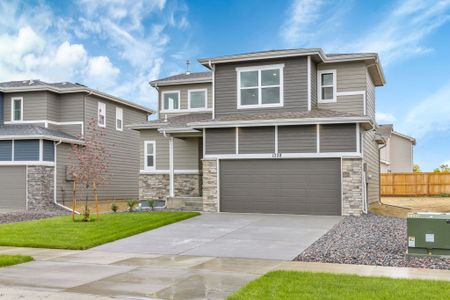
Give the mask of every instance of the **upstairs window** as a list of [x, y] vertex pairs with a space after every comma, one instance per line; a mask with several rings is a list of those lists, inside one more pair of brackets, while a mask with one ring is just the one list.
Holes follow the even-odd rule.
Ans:
[[180, 109], [180, 92], [178, 91], [168, 91], [162, 93], [163, 103], [163, 110], [167, 111], [178, 110]]
[[278, 107], [283, 106], [283, 69], [284, 65], [267, 65], [269, 66], [249, 67], [237, 68], [238, 84], [238, 108]]
[[189, 90], [188, 93], [188, 97], [189, 109], [206, 109], [207, 107], [207, 90], [205, 89], [199, 89], [197, 90]]
[[123, 109], [118, 107], [116, 107], [116, 130], [123, 131]]
[[145, 158], [144, 156], [145, 166], [145, 170], [154, 170], [155, 168], [155, 164], [156, 142], [154, 141], [145, 141], [144, 147], [145, 146], [144, 152]]
[[15, 98], [12, 98], [11, 112], [12, 116], [12, 121], [23, 121], [23, 98], [19, 97]]
[[98, 102], [98, 126], [102, 127], [106, 127], [106, 104], [101, 102]]
[[318, 72], [318, 94], [319, 102], [324, 103], [336, 102], [336, 70], [324, 70]]

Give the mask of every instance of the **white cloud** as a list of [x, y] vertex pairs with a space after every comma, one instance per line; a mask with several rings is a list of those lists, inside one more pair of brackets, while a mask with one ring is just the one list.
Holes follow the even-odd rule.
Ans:
[[304, 43], [309, 40], [311, 35], [316, 33], [309, 27], [321, 19], [322, 16], [323, 6], [327, 3], [323, 0], [294, 0], [289, 9], [289, 15], [284, 25], [283, 25], [281, 34], [284, 40], [291, 45], [299, 43]]
[[96, 57], [90, 58], [87, 67], [86, 77], [92, 88], [101, 89], [108, 88], [116, 84], [117, 78], [120, 72], [120, 70], [114, 66], [111, 62], [107, 56], [103, 56]]
[[423, 40], [436, 29], [450, 20], [450, 1], [446, 0], [440, 1], [406, 0], [397, 2], [390, 12], [384, 16], [381, 22], [372, 29], [361, 39], [352, 43], [354, 51], [371, 52], [378, 52], [382, 58], [385, 65], [389, 64], [393, 61], [425, 53], [433, 50], [423, 44]]
[[439, 90], [413, 107], [407, 115], [404, 122], [402, 122], [400, 130], [411, 134], [417, 138], [421, 138], [429, 134], [439, 132], [445, 132], [450, 131], [450, 81]]
[[383, 124], [384, 123], [394, 123], [396, 120], [395, 116], [393, 114], [389, 113], [378, 112], [377, 111], [376, 116], [377, 123]]

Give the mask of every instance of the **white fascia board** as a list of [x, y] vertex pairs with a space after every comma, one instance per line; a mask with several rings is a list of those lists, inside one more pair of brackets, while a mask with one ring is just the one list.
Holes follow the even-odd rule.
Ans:
[[399, 133], [395, 131], [392, 131], [391, 134], [393, 134], [399, 137], [406, 139], [410, 141], [415, 145], [416, 141], [415, 138]]
[[158, 87], [164, 86], [179, 85], [197, 83], [210, 83], [212, 82], [212, 78], [204, 78], [200, 79], [195, 79], [181, 80], [177, 80], [162, 82], [153, 82], [149, 84], [154, 87], [156, 83]]
[[54, 141], [60, 141], [65, 143], [76, 144], [84, 144], [84, 141], [71, 139], [65, 138], [59, 138], [54, 136], [42, 135], [8, 135], [10, 136], [4, 135], [6, 136], [0, 136], [0, 140], [23, 140], [38, 139], [42, 139]]
[[262, 120], [240, 121], [227, 121], [205, 122], [198, 122], [188, 123], [189, 126], [195, 128], [206, 128], [229, 127], [233, 127], [237, 126], [242, 127], [263, 126], [286, 125], [298, 125], [321, 124], [351, 123], [369, 123], [373, 126], [371, 119], [364, 117], [362, 118], [320, 118], [298, 119], [280, 119]]
[[162, 128], [158, 129], [159, 132], [174, 133], [201, 133], [201, 131], [196, 129], [190, 128]]
[[305, 158], [342, 158], [340, 157], [347, 158], [362, 158], [361, 153], [353, 152], [329, 152], [327, 153], [281, 153], [281, 156], [274, 156], [274, 154], [238, 154], [210, 155], [206, 155], [204, 159], [282, 159]]
[[1, 161], [0, 164], [0, 166], [48, 166], [52, 167], [55, 166], [55, 163], [53, 162], [39, 161]]

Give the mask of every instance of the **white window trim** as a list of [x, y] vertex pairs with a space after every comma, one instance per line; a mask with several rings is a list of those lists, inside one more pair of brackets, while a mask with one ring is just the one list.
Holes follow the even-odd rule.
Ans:
[[[98, 104], [98, 113], [97, 120], [98, 126], [105, 128], [106, 126], [106, 103], [102, 102], [99, 101]], [[104, 114], [104, 124], [100, 124], [99, 119], [100, 121], [100, 110], [101, 106], [103, 106]]]
[[[144, 144], [144, 170], [147, 171], [155, 171], [156, 169], [156, 141], [145, 141]], [[149, 144], [153, 144], [153, 166], [151, 167], [148, 166], [148, 157], [149, 153], [147, 151], [148, 147], [146, 146]]]
[[[317, 72], [317, 77], [318, 97], [318, 103], [333, 103], [337, 102], [337, 84], [336, 73], [337, 75], [336, 69], [331, 69], [327, 70], [321, 70]], [[322, 86], [321, 82], [321, 78], [322, 74], [326, 74], [328, 73], [332, 73], [333, 75], [333, 98], [324, 100], [322, 98], [322, 87], [330, 87], [330, 85], [328, 85]]]
[[[207, 89], [189, 89], [188, 92], [188, 109], [191, 111], [202, 111], [208, 109], [208, 94]], [[191, 105], [191, 93], [194, 92], [204, 92], [205, 94], [205, 103], [204, 107], [196, 108], [192, 108]]]
[[[180, 90], [171, 90], [169, 91], [163, 91], [161, 94], [161, 105], [162, 107], [161, 112], [173, 112], [180, 111], [181, 109], [181, 95]], [[165, 105], [164, 96], [166, 94], [172, 94], [170, 93], [174, 93], [178, 94], [178, 109], [166, 109]]]
[[[123, 113], [123, 109], [119, 107], [116, 107], [116, 130], [121, 131], [123, 131], [124, 122]], [[121, 120], [121, 127], [118, 127], [117, 124], [117, 120]]]
[[[12, 97], [11, 100], [11, 121], [14, 122], [22, 122], [23, 120], [24, 111], [23, 102], [23, 97]], [[14, 104], [16, 100], [20, 100], [21, 106], [21, 113], [20, 118], [19, 120], [15, 120], [14, 117]]]
[[[236, 68], [237, 76], [237, 109], [267, 108], [272, 107], [283, 107], [284, 105], [284, 64], [278, 64], [274, 65], [269, 65], [250, 67], [240, 67]], [[262, 90], [261, 81], [261, 71], [265, 70], [269, 70], [272, 69], [278, 69], [280, 72], [280, 85], [264, 86], [264, 88], [276, 87], [280, 87], [280, 103], [262, 104], [262, 97], [261, 88]], [[250, 71], [258, 71], [258, 87], [250, 87], [252, 88], [258, 88], [258, 104], [252, 105], [241, 105], [241, 95], [240, 72], [247, 72]], [[247, 87], [243, 89], [251, 89]]]

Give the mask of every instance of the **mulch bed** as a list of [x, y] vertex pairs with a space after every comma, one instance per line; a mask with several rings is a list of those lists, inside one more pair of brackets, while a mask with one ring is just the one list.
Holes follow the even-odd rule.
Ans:
[[406, 254], [407, 248], [407, 241], [406, 220], [398, 218], [381, 216], [372, 214], [368, 214], [360, 217], [347, 217], [298, 256], [295, 260], [301, 261], [352, 264], [404, 267], [426, 268], [437, 269], [445, 269], [450, 270], [450, 258], [445, 258], [426, 256], [409, 256]]
[[67, 212], [62, 210], [59, 210], [55, 211], [36, 211], [30, 212], [32, 211], [16, 212], [0, 212], [0, 224], [14, 223], [17, 222], [35, 220], [47, 218], [55, 216], [63, 215], [67, 214]]

